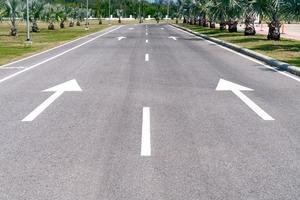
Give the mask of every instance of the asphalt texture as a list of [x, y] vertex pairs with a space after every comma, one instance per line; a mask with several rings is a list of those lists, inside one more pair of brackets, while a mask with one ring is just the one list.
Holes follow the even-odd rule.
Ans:
[[[300, 82], [209, 42], [186, 33], [168, 25], [157, 25], [138, 25], [116, 26], [31, 58], [6, 66], [0, 70], [0, 200], [198, 200], [293, 200], [300, 199]], [[82, 92], [65, 92], [30, 123], [21, 120], [54, 93], [41, 91], [73, 79], [80, 85]], [[215, 91], [220, 78], [251, 88], [255, 91], [241, 91], [249, 98], [276, 120], [264, 121], [231, 91]], [[141, 156], [141, 147], [143, 107], [150, 107], [151, 156]], [[149, 54], [149, 61], [145, 61], [145, 54]], [[119, 36], [127, 37], [118, 41]], [[24, 69], [14, 69], [20, 66]], [[176, 40], [168, 37], [174, 36]]]

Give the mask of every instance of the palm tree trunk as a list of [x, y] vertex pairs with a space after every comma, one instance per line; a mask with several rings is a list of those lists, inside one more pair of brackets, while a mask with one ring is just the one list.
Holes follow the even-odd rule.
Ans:
[[14, 15], [11, 20], [12, 25], [10, 35], [13, 36], [17, 36], [16, 20], [15, 16]]
[[48, 25], [48, 30], [55, 30], [55, 28], [53, 22], [49, 22]]
[[254, 16], [248, 15], [246, 17], [245, 24], [246, 28], [245, 26], [244, 34], [245, 36], [250, 35], [255, 35], [256, 33], [255, 27], [254, 24], [254, 20], [255, 20]]
[[64, 20], [63, 19], [60, 23], [60, 27], [61, 29], [65, 28]]
[[220, 26], [220, 30], [226, 30], [226, 22], [222, 21], [221, 20]]
[[37, 24], [37, 20], [35, 19], [33, 19], [32, 30], [32, 32], [39, 32], [39, 28]]
[[270, 23], [269, 24], [269, 30], [267, 38], [273, 40], [280, 40], [280, 32], [281, 22], [280, 24], [279, 20], [274, 20]]
[[236, 21], [230, 20], [228, 23], [228, 31], [231, 32], [237, 32], [237, 28], [238, 22]]

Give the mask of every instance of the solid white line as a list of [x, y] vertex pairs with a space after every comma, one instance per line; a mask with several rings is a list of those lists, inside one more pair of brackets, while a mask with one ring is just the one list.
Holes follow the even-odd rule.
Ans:
[[151, 143], [150, 126], [150, 108], [148, 107], [143, 107], [143, 111], [142, 128], [142, 133], [141, 150], [141, 156], [151, 156]]
[[273, 118], [262, 109], [250, 99], [240, 91], [238, 90], [232, 90], [233, 93], [237, 96], [247, 105], [258, 115], [264, 120], [274, 120]]
[[146, 44], [147, 43], [150, 41], [146, 40]]
[[32, 121], [39, 115], [49, 106], [59, 97], [65, 92], [63, 91], [58, 91], [53, 94], [46, 100], [41, 104], [27, 116], [21, 121], [26, 122], [28, 122]]
[[149, 60], [149, 54], [145, 54], [145, 61], [148, 62]]
[[[213, 44], [226, 50], [243, 57], [254, 62], [263, 66], [274, 71], [279, 73], [296, 81], [300, 82], [300, 78], [297, 77], [293, 75], [286, 72], [280, 71], [279, 70], [260, 61], [248, 56], [235, 51], [228, 48], [220, 45], [214, 42], [213, 42], [201, 37], [203, 39], [208, 42], [208, 43]], [[194, 37], [198, 38], [201, 36], [197, 36], [193, 34], [178, 28], [172, 27], [174, 26], [168, 25], [170, 26], [174, 29], [185, 33]]]
[[47, 59], [41, 62], [26, 68], [13, 74], [6, 77], [2, 79], [0, 79], [0, 83], [1, 83], [12, 78], [21, 74], [32, 69], [50, 61], [59, 57], [69, 52], [78, 48], [95, 40], [103, 36], [121, 28], [121, 26], [114, 29], [97, 36], [87, 41], [76, 46], [65, 51]]
[[4, 65], [1, 65], [0, 67], [4, 67], [12, 65], [22, 61], [27, 60], [29, 59], [37, 56], [48, 52], [59, 48], [75, 42], [82, 39], [95, 35], [101, 32], [105, 31], [107, 30], [102, 30], [97, 32], [81, 37], [76, 39], [65, 43], [55, 47], [49, 49], [45, 51], [40, 52], [35, 54], [21, 59]]

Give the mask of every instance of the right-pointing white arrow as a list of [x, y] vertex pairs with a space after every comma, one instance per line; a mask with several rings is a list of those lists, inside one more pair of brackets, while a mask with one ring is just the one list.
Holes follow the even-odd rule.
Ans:
[[171, 37], [167, 37], [170, 39], [177, 40], [177, 38], [173, 36], [169, 36]]
[[118, 42], [119, 41], [126, 38], [127, 37], [121, 36], [116, 38], [118, 38]]
[[82, 91], [80, 87], [75, 79], [68, 81], [45, 90], [42, 92], [54, 92], [54, 94], [52, 95], [46, 100], [41, 104], [34, 110], [21, 121], [25, 122], [29, 122], [32, 121], [38, 116], [49, 106], [58, 98], [65, 92], [71, 92]]
[[242, 91], [253, 91], [253, 89], [248, 88], [234, 83], [223, 79], [220, 79], [216, 89], [218, 91], [231, 91], [237, 96], [248, 106], [258, 115], [264, 120], [275, 120], [257, 105], [254, 102], [241, 92]]

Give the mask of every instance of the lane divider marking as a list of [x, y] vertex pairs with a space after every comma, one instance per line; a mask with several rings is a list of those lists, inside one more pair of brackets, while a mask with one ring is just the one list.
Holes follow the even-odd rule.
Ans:
[[150, 108], [148, 107], [143, 107], [143, 112], [142, 127], [142, 131], [141, 148], [141, 156], [151, 156], [151, 143], [150, 126]]

